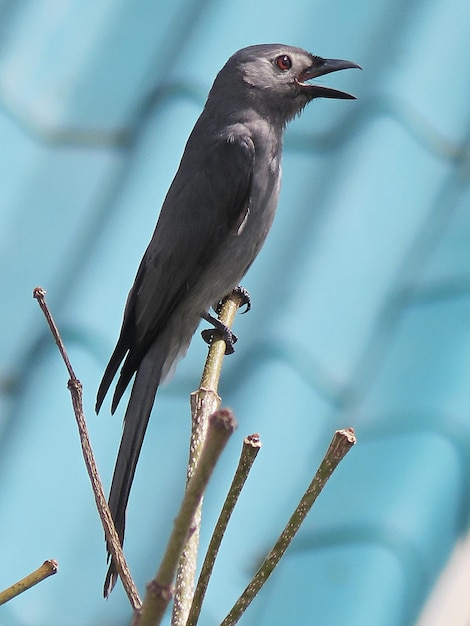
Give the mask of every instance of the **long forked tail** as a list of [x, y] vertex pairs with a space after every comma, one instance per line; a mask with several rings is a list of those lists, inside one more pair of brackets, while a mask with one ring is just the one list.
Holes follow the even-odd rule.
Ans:
[[[135, 379], [124, 419], [124, 428], [113, 476], [109, 499], [109, 505], [116, 529], [122, 545], [124, 539], [126, 510], [135, 471], [147, 426], [157, 390], [162, 376], [162, 371], [168, 352], [155, 342], [139, 366]], [[115, 585], [117, 578], [117, 572], [113, 561], [111, 560], [105, 581], [103, 591], [104, 597], [108, 597]]]

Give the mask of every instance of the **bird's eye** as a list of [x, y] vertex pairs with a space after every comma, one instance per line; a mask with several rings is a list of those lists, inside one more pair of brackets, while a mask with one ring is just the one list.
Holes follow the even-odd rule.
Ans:
[[292, 67], [292, 63], [291, 58], [287, 55], [279, 55], [275, 60], [276, 64], [278, 68], [284, 71], [288, 70]]

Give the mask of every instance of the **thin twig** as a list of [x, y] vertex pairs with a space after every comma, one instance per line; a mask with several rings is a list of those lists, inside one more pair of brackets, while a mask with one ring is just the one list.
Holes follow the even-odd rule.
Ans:
[[46, 291], [40, 287], [36, 287], [33, 291], [33, 296], [37, 301], [45, 317], [63, 360], [66, 366], [70, 379], [75, 380], [77, 379], [74, 372], [67, 354], [58, 329], [48, 307], [45, 299]]
[[91, 483], [97, 508], [101, 519], [108, 547], [132, 607], [134, 611], [138, 611], [142, 604], [136, 587], [129, 571], [107, 502], [92, 450], [84, 415], [82, 397], [82, 385], [76, 376], [72, 367], [57, 327], [47, 305], [45, 298], [46, 291], [38, 286], [33, 291], [33, 296], [38, 302], [40, 307], [44, 314], [57, 346], [66, 366], [70, 378], [67, 385], [71, 395], [72, 403], [79, 433], [84, 460]]
[[50, 576], [56, 574], [58, 570], [58, 565], [57, 561], [51, 559], [45, 561], [40, 567], [19, 581], [15, 583], [6, 589], [0, 592], [0, 605], [4, 604], [10, 600], [44, 580]]
[[186, 626], [195, 626], [199, 618], [202, 605], [210, 578], [222, 539], [224, 535], [231, 516], [240, 494], [253, 464], [262, 445], [258, 434], [254, 434], [245, 438], [238, 466], [221, 512], [218, 519], [208, 547], [196, 588]]
[[[192, 423], [190, 449], [187, 472], [187, 482], [192, 476], [199, 459], [206, 435], [209, 416], [220, 407], [220, 399], [218, 395], [218, 385], [226, 348], [225, 340], [215, 338], [210, 346], [201, 379], [199, 389], [191, 394], [191, 409]], [[202, 510], [202, 499], [196, 511], [193, 522], [194, 530], [189, 537], [180, 558], [176, 579], [171, 626], [185, 626], [193, 599]], [[244, 301], [236, 290], [231, 295], [224, 299], [219, 315], [219, 320], [228, 328], [232, 327], [238, 309]]]
[[136, 623], [140, 626], [156, 626], [160, 623], [168, 604], [172, 597], [172, 587], [180, 556], [188, 536], [193, 530], [193, 521], [195, 513], [216, 463], [228, 439], [236, 427], [235, 419], [229, 409], [222, 409], [213, 414], [210, 418], [205, 442], [195, 471], [186, 488], [180, 510], [174, 523], [173, 530], [160, 566], [154, 580], [148, 584], [140, 616]]
[[274, 546], [267, 556], [257, 572], [220, 626], [232, 626], [236, 624], [246, 609], [260, 590], [279, 562], [326, 483], [339, 463], [355, 443], [356, 439], [352, 428], [336, 431], [325, 456], [321, 464], [309, 486]]

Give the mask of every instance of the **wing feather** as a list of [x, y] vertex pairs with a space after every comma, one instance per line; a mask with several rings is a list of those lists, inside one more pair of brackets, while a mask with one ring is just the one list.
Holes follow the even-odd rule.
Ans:
[[228, 130], [204, 150], [197, 146], [197, 137], [190, 136], [178, 171], [166, 196], [154, 233], [141, 262], [127, 301], [119, 339], [106, 369], [98, 392], [96, 407], [98, 411], [120, 364], [124, 360], [112, 404], [113, 411], [146, 353], [183, 297], [198, 285], [198, 279], [219, 246], [223, 246], [227, 238], [239, 234], [248, 217], [255, 155], [254, 146], [246, 128], [239, 124]]

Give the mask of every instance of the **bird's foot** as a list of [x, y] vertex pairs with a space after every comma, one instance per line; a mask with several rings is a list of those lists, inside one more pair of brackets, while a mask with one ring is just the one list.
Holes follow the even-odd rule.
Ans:
[[[241, 286], [237, 286], [230, 295], [234, 294], [238, 295], [241, 301], [240, 308], [244, 306], [246, 307], [244, 311], [240, 311], [243, 314], [251, 310], [251, 297], [247, 289]], [[224, 302], [228, 296], [222, 300], [218, 302], [214, 309], [217, 314], [219, 314]]]
[[240, 285], [234, 289], [234, 293], [238, 295], [241, 301], [240, 308], [244, 306], [245, 310], [240, 312], [243, 314], [248, 312], [251, 308], [251, 298], [250, 294], [247, 289]]
[[234, 345], [239, 338], [224, 324], [219, 320], [208, 313], [206, 313], [201, 316], [215, 327], [212, 329], [206, 329], [201, 332], [201, 335], [204, 341], [209, 345], [211, 345], [215, 339], [223, 339], [226, 345], [225, 353], [226, 355], [234, 353]]

